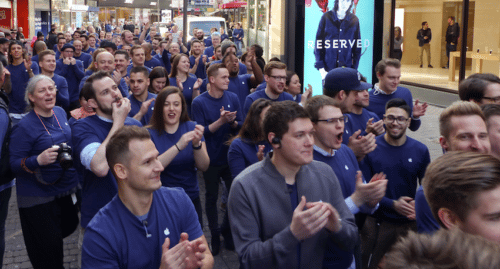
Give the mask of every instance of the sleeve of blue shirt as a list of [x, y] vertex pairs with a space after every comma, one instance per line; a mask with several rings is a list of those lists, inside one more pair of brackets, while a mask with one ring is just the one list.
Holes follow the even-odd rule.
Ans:
[[246, 118], [246, 115], [248, 112], [253, 102], [253, 100], [250, 95], [251, 95], [251, 94], [247, 96], [244, 103], [243, 113], [245, 116]]
[[431, 234], [438, 230], [439, 230], [440, 226], [436, 219], [435, 219], [429, 206], [425, 198], [422, 186], [420, 186], [416, 193], [415, 200], [415, 208], [417, 225], [417, 229], [419, 233], [426, 233]]
[[169, 54], [167, 50], [165, 50], [167, 49], [163, 50], [162, 55], [162, 60], [166, 69], [169, 74], [170, 74], [171, 70], [171, 66]]
[[243, 150], [240, 144], [242, 143], [241, 140], [235, 139], [231, 144], [228, 151], [228, 163], [231, 173], [233, 179], [243, 171], [246, 167]]
[[34, 75], [38, 75], [40, 73], [40, 69], [37, 63], [36, 62], [32, 62], [31, 68], [34, 74]]
[[64, 64], [63, 61], [57, 61], [56, 66], [56, 68], [55, 73], [61, 76], [66, 77], [69, 66], [69, 65]]
[[[325, 55], [324, 48], [321, 46], [319, 49], [314, 43], [315, 66], [318, 69], [325, 68], [324, 63], [324, 53]], [[316, 43], [320, 41], [322, 45], [324, 40], [325, 35], [324, 33], [326, 12], [322, 17], [319, 24], [316, 36], [315, 44]]]
[[57, 89], [57, 92], [56, 99], [63, 109], [67, 110], [69, 107], [70, 101], [69, 103], [69, 98], [68, 85], [66, 79], [63, 78], [61, 81], [60, 88]]
[[2, 147], [8, 127], [9, 121], [9, 116], [7, 112], [3, 109], [0, 109], [0, 152], [2, 152]]
[[116, 268], [120, 268], [117, 255], [115, 252], [115, 248], [112, 244], [96, 231], [93, 229], [89, 229], [85, 233], [82, 246], [82, 268], [102, 268], [107, 269]]
[[233, 98], [233, 105], [235, 108], [235, 110], [236, 112], [237, 110], [235, 122], [236, 120], [238, 124], [237, 129], [239, 130], [242, 126], [244, 119], [244, 112], [240, 110], [242, 110], [242, 108], [240, 106], [240, 102], [237, 96], [235, 95], [231, 98]]
[[193, 100], [191, 109], [192, 111], [191, 115], [192, 115], [194, 121], [203, 126], [204, 126], [204, 136], [207, 137], [211, 136], [212, 134], [209, 129], [210, 122], [206, 122], [202, 102], [206, 100], [201, 101], [200, 97], [201, 98], [204, 98], [204, 96], [200, 95]]
[[124, 78], [121, 78], [120, 82], [118, 86], [119, 90], [120, 90], [123, 97], [128, 97], [129, 95], [129, 89], [127, 84]]
[[21, 127], [21, 124], [18, 124], [13, 127], [11, 135], [11, 141], [16, 141], [16, 143], [10, 143], [9, 151], [10, 155], [10, 164], [12, 169], [16, 176], [25, 175], [29, 175], [29, 173], [22, 168], [21, 164], [23, 159], [25, 159], [25, 165], [29, 170], [33, 171], [40, 166], [37, 160], [38, 155], [31, 155], [30, 152], [32, 151], [35, 138], [32, 137], [30, 132], [25, 128]]
[[78, 80], [81, 80], [84, 76], [84, 70], [82, 61], [79, 61], [77, 60], [75, 65], [72, 65], [72, 69], [73, 68], [75, 73]]

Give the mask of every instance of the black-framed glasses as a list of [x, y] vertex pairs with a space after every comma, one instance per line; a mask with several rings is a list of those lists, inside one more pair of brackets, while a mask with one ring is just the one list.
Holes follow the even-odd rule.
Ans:
[[344, 124], [348, 122], [348, 117], [344, 116], [343, 116], [336, 118], [320, 119], [316, 120], [319, 122], [324, 122], [332, 124], [340, 123], [344, 123]]
[[391, 115], [387, 116], [385, 116], [383, 117], [384, 121], [392, 123], [392, 122], [397, 121], [398, 124], [403, 124], [410, 118], [406, 118], [402, 116], [396, 117], [395, 117]]
[[489, 100], [495, 103], [500, 103], [500, 96], [495, 96], [497, 97], [483, 97], [483, 99]]
[[272, 78], [276, 80], [277, 81], [286, 81], [286, 76], [269, 76]]

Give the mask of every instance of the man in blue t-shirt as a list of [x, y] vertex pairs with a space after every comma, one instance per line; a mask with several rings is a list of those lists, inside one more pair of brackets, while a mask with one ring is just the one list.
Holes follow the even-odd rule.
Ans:
[[141, 122], [144, 126], [148, 125], [153, 114], [154, 103], [156, 96], [155, 94], [149, 92], [148, 88], [150, 84], [149, 77], [149, 71], [143, 66], [139, 66], [131, 69], [129, 82], [131, 94], [128, 98], [131, 103], [131, 109], [128, 115]]
[[232, 177], [227, 161], [227, 156], [229, 147], [226, 143], [231, 136], [236, 134], [243, 123], [243, 119], [238, 98], [234, 93], [228, 91], [229, 79], [229, 73], [223, 64], [213, 64], [207, 71], [208, 79], [210, 83], [210, 90], [203, 93], [194, 99], [192, 103], [192, 118], [199, 124], [205, 127], [204, 136], [206, 140], [207, 150], [210, 160], [209, 168], [203, 173], [206, 189], [206, 212], [212, 237], [211, 245], [213, 255], [218, 255], [220, 248], [220, 239], [221, 229], [225, 240], [226, 248], [230, 249], [233, 248], [229, 225], [226, 212], [222, 226], [220, 229], [218, 223], [217, 202], [219, 190], [219, 182], [222, 177], [229, 191], [231, 187]]
[[388, 101], [395, 98], [402, 98], [410, 106], [411, 112], [411, 123], [409, 129], [415, 132], [421, 125], [420, 117], [425, 115], [427, 107], [427, 103], [420, 104], [418, 98], [413, 106], [413, 98], [409, 89], [398, 86], [400, 81], [401, 73], [401, 64], [399, 60], [395, 59], [383, 59], [377, 63], [375, 70], [379, 83], [375, 84], [372, 91], [370, 91], [370, 103], [367, 109], [377, 114], [381, 119], [385, 111], [385, 106]]
[[103, 207], [87, 226], [82, 247], [82, 268], [200, 268], [212, 268], [214, 264], [213, 257], [208, 248], [205, 236], [197, 220], [196, 212], [189, 198], [182, 189], [161, 187], [160, 174], [164, 167], [158, 159], [159, 154], [147, 130], [136, 126], [127, 126], [121, 128], [115, 133], [106, 146], [106, 162], [115, 177], [118, 188], [118, 193], [109, 204]]
[[70, 103], [69, 98], [68, 85], [66, 79], [63, 77], [54, 73], [56, 66], [55, 52], [51, 50], [45, 50], [36, 55], [40, 56], [39, 57], [39, 63], [41, 74], [47, 76], [53, 80], [57, 89], [56, 102], [56, 106], [62, 107], [69, 115], [69, 105]]
[[377, 147], [373, 152], [366, 155], [360, 166], [365, 178], [370, 178], [377, 173], [384, 172], [389, 180], [385, 196], [380, 202], [380, 206], [373, 216], [367, 216], [365, 224], [361, 231], [363, 268], [376, 268], [385, 254], [397, 240], [411, 230], [416, 231], [415, 212], [415, 194], [418, 182], [422, 180], [427, 166], [430, 161], [429, 149], [420, 142], [407, 136], [406, 131], [410, 124], [411, 108], [403, 99], [397, 98], [389, 101], [386, 106], [386, 111], [383, 118], [386, 130], [386, 134], [376, 137]]
[[84, 66], [82, 61], [78, 60], [73, 57], [75, 49], [73, 45], [69, 44], [65, 44], [61, 49], [62, 55], [61, 59], [57, 60], [55, 73], [65, 78], [68, 84], [68, 89], [69, 95], [70, 105], [69, 109], [70, 111], [80, 106], [79, 101], [79, 86], [80, 82], [84, 76]]
[[74, 48], [75, 48], [73, 57], [78, 60], [82, 61], [84, 68], [84, 70], [88, 68], [92, 61], [92, 57], [90, 54], [83, 52], [83, 46], [82, 42], [78, 39], [79, 40], [74, 40], [73, 44]]
[[[324, 81], [323, 90], [323, 94], [332, 98], [337, 107], [341, 109], [342, 113], [346, 115], [352, 111], [354, 106], [355, 101], [359, 93], [372, 87], [371, 84], [361, 81], [361, 74], [356, 69], [345, 67], [340, 67], [330, 70], [327, 74]], [[375, 138], [375, 134], [369, 134], [361, 135], [361, 130], [352, 131], [348, 122], [345, 127], [342, 142], [347, 145], [354, 153], [358, 161], [361, 161], [365, 155], [373, 151], [376, 147]]]
[[90, 76], [87, 80], [82, 90], [82, 94], [90, 106], [95, 110], [96, 114], [77, 121], [72, 125], [72, 137], [74, 148], [73, 154], [76, 167], [83, 176], [81, 216], [81, 225], [84, 229], [95, 214], [115, 196], [117, 192], [117, 186], [114, 178], [105, 159], [106, 147], [112, 135], [120, 128], [124, 125], [135, 125], [142, 126], [140, 122], [127, 116], [131, 108], [129, 99], [122, 97], [121, 93], [113, 79], [107, 72], [99, 71]]
[[[332, 98], [322, 95], [310, 98], [306, 103], [305, 108], [310, 117], [314, 127], [314, 160], [323, 162], [329, 165], [333, 170], [339, 181], [344, 199], [347, 206], [352, 214], [362, 213], [371, 214], [378, 208], [379, 201], [384, 197], [387, 184], [384, 173], [376, 174], [368, 184], [364, 182], [358, 163], [351, 149], [342, 143], [342, 136], [344, 129], [345, 121], [347, 116], [342, 114], [340, 108], [336, 107]], [[352, 253], [347, 253], [337, 248], [332, 244], [325, 256], [324, 263], [324, 268], [348, 268], [352, 260]]]
[[[265, 66], [264, 71], [264, 77], [266, 84], [264, 90], [256, 91], [250, 94], [245, 98], [244, 105], [244, 114], [247, 114], [253, 102], [260, 98], [268, 99], [274, 102], [289, 100], [293, 100], [293, 96], [290, 94], [284, 91], [285, 87], [286, 79], [286, 66], [284, 63], [276, 61], [271, 61]], [[254, 72], [260, 74], [261, 70], [257, 63], [255, 57], [255, 53], [252, 56], [252, 67], [258, 69]]]
[[[251, 50], [248, 54], [247, 58], [252, 64], [253, 68], [259, 70], [255, 70], [254, 74], [249, 74], [239, 75], [239, 60], [233, 52], [227, 52], [222, 61], [222, 62], [229, 72], [230, 78], [229, 76], [230, 82], [228, 91], [235, 93], [238, 97], [240, 101], [240, 107], [244, 109], [245, 102], [247, 97], [250, 93], [250, 89], [256, 87], [263, 81], [264, 77], [261, 69], [259, 68], [255, 58], [255, 53]], [[283, 88], [284, 86], [284, 80], [283, 82]]]

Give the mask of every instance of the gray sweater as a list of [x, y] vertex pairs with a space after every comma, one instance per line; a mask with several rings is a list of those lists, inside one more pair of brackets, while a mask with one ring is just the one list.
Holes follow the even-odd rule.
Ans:
[[[254, 164], [239, 174], [233, 183], [230, 191], [228, 207], [232, 233], [237, 252], [240, 258], [241, 268], [297, 268], [297, 246], [299, 242], [291, 232], [290, 226], [294, 209], [291, 205], [290, 195], [284, 178], [276, 169], [268, 156], [262, 161]], [[342, 219], [342, 229], [337, 233], [333, 233], [324, 228], [314, 236], [301, 242], [301, 260], [300, 268], [321, 268], [327, 240], [332, 240], [342, 249], [352, 252], [358, 237], [357, 230], [352, 213], [348, 209], [344, 201], [338, 180], [330, 166], [320, 162], [314, 161], [312, 163], [302, 166], [296, 176], [296, 180], [299, 202], [301, 196], [305, 196], [308, 202], [322, 201], [330, 203], [339, 213]]]

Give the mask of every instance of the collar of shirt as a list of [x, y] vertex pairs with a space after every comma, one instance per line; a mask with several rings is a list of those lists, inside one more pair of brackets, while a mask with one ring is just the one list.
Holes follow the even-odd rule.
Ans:
[[334, 149], [331, 154], [326, 151], [315, 145], [313, 145], [314, 150], [323, 155], [324, 156], [328, 157], [332, 157], [336, 155], [335, 154], [336, 150]]
[[99, 119], [101, 119], [103, 121], [111, 123], [113, 122], [113, 120], [102, 117], [98, 115], [97, 115]]
[[396, 92], [396, 91], [389, 93], [384, 92], [384, 91], [379, 88], [379, 84], [378, 83], [374, 85], [373, 90], [373, 94], [376, 95], [381, 94], [386, 95], [390, 95]]

